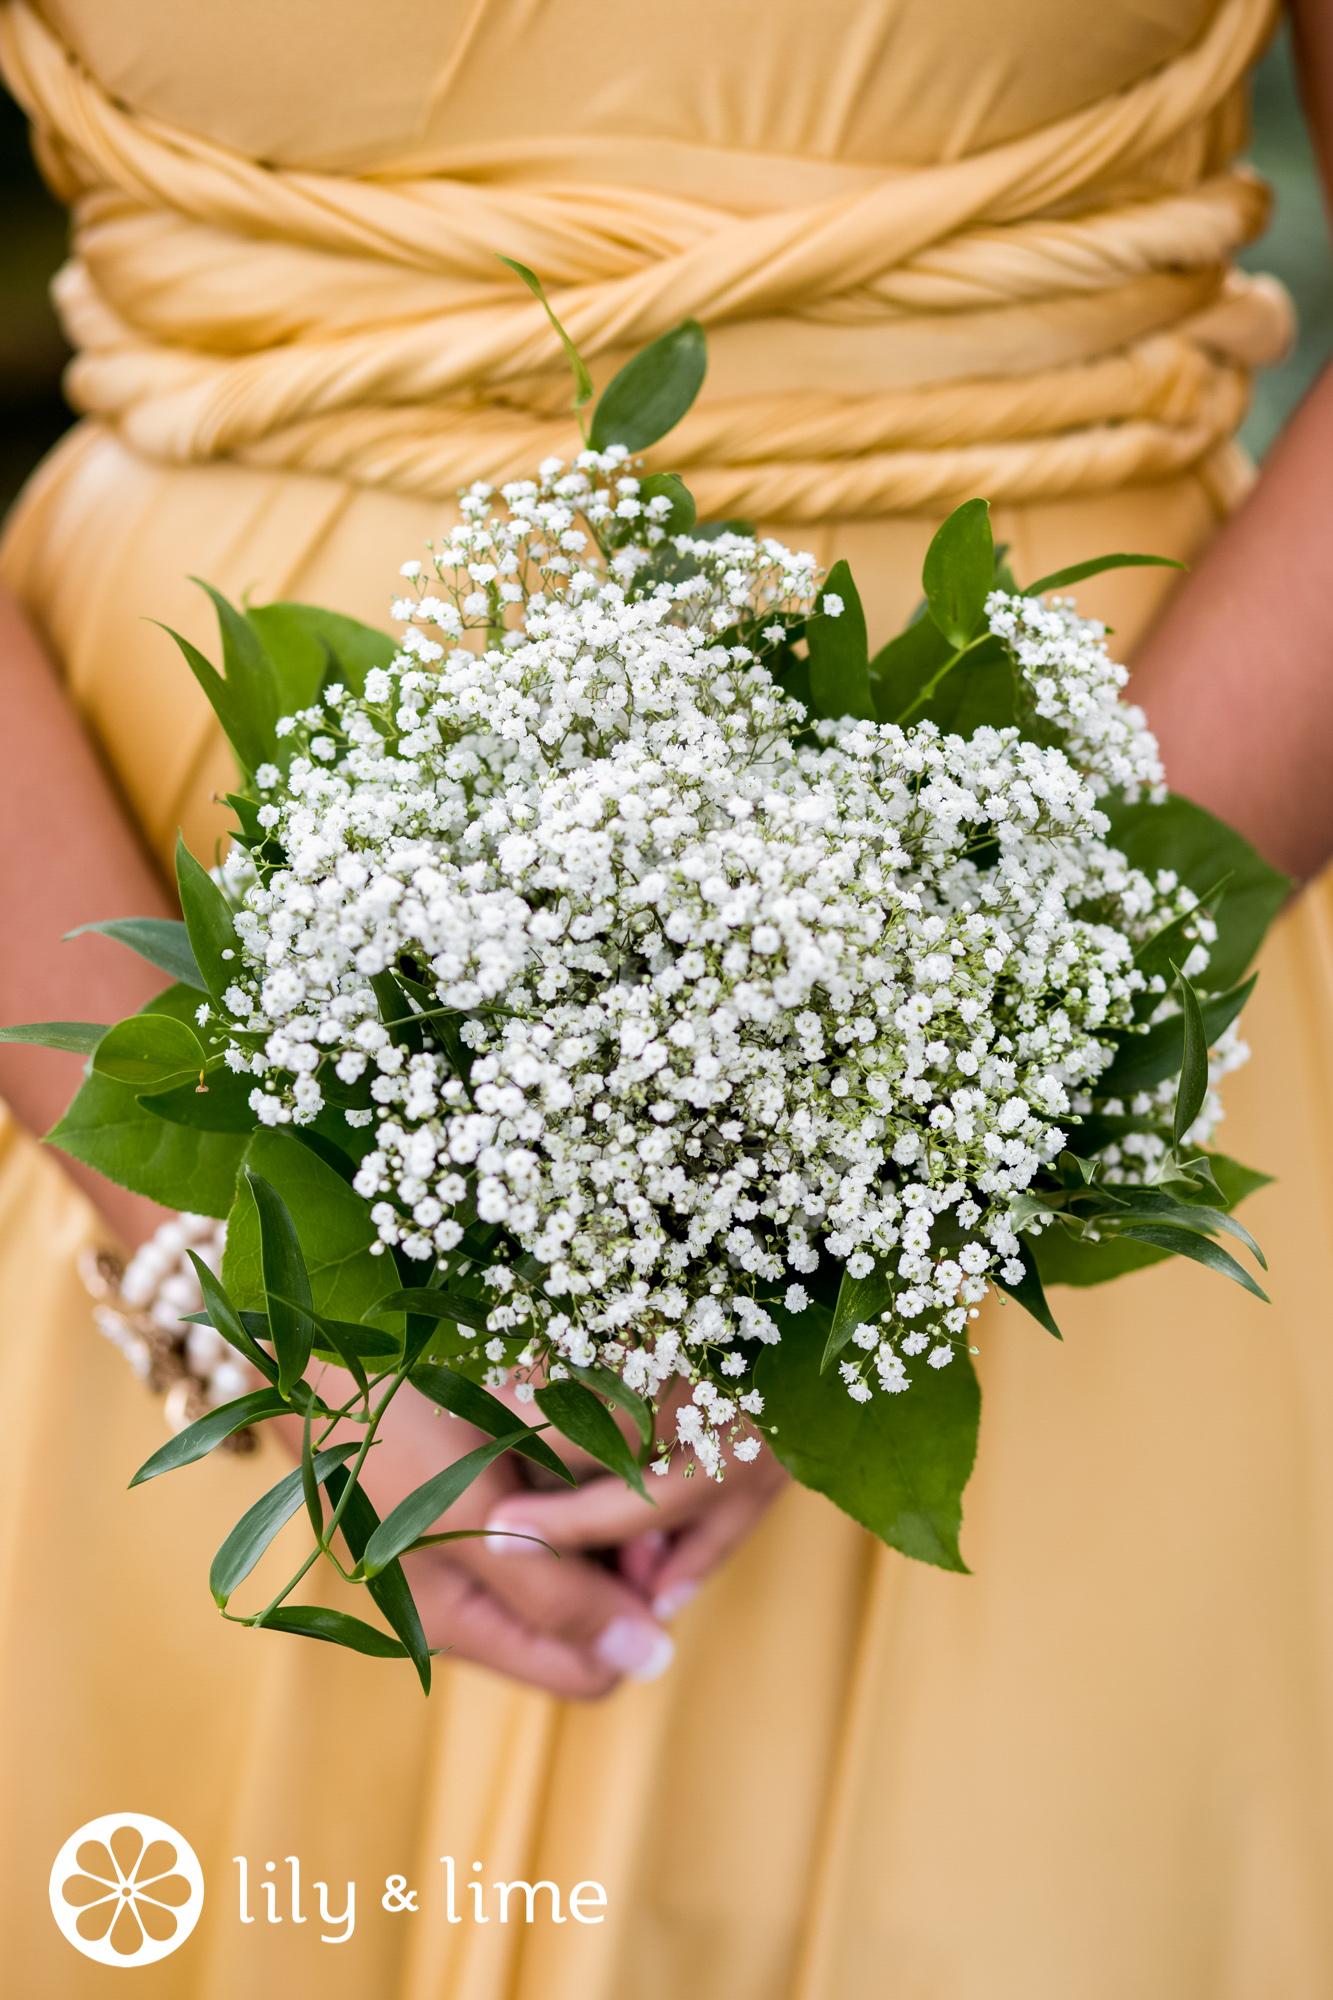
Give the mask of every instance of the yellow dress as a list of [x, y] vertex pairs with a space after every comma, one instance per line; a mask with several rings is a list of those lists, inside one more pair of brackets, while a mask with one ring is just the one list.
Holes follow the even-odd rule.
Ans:
[[[972, 1576], [937, 1573], [882, 1550], [815, 1495], [793, 1490], [678, 1623], [679, 1658], [663, 1682], [572, 1708], [465, 1665], [447, 1666], [428, 1705], [406, 1671], [218, 1624], [204, 1584], [208, 1553], [279, 1468], [276, 1458], [218, 1459], [130, 1495], [127, 1474], [162, 1439], [161, 1413], [93, 1329], [74, 1264], [95, 1223], [52, 1157], [10, 1127], [0, 1171], [0, 1798], [0, 1952], [15, 1996], [99, 1994], [104, 1976], [63, 1943], [45, 1905], [50, 1860], [77, 1825], [121, 1807], [161, 1816], [193, 1841], [209, 1883], [200, 1929], [142, 1985], [174, 2000], [247, 1992], [412, 2000], [1197, 2000], [1325, 2000], [1332, 1989], [1333, 1373], [1325, 1316], [1333, 1293], [1333, 938], [1321, 889], [1283, 920], [1247, 1023], [1256, 1059], [1228, 1088], [1227, 1148], [1284, 1176], [1251, 1210], [1273, 1267], [1271, 1311], [1202, 1272], [1159, 1269], [1061, 1304], [1063, 1348], [1010, 1308], [982, 1322], [985, 1423], [963, 1531]], [[1189, 556], [1217, 525], [1243, 477], [1230, 447], [1252, 365], [1282, 343], [1281, 301], [1227, 274], [1229, 253], [1262, 224], [1264, 190], [1231, 164], [1245, 137], [1244, 76], [1272, 26], [1267, 1], [841, 0], [763, 9], [709, 0], [192, 0], [6, 0], [0, 50], [54, 186], [74, 203], [76, 256], [59, 283], [86, 421], [38, 472], [10, 523], [3, 559], [155, 851], [211, 842], [227, 759], [205, 707], [151, 615], [211, 643], [193, 572], [236, 594], [300, 597], [384, 620], [398, 565], [442, 524], [461, 480], [511, 475], [574, 444], [566, 378], [546, 322], [492, 253], [535, 266], [603, 380], [626, 352], [692, 312], [710, 329], [709, 383], [669, 450], [710, 514], [743, 513], [855, 571], [880, 640], [909, 609], [932, 524], [969, 493], [989, 494], [1021, 576], [1114, 547]], [[610, 1899], [603, 1925], [446, 1922], [441, 1855], [494, 1879], [600, 1880]], [[238, 1923], [234, 1855], [258, 1878], [296, 1853], [308, 1881], [358, 1882], [356, 1935], [327, 1948], [314, 1925]], [[1152, 573], [1102, 580], [1083, 597], [1130, 644], [1164, 587]], [[419, 1893], [415, 1914], [381, 1906], [392, 1873]]]

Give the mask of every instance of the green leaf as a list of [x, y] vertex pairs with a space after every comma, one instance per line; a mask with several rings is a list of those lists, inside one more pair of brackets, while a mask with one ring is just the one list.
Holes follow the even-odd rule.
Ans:
[[137, 1102], [157, 1118], [205, 1132], [249, 1134], [258, 1128], [258, 1120], [248, 1101], [257, 1081], [248, 1073], [237, 1073], [224, 1066], [207, 1072], [203, 1086], [193, 1081], [166, 1091], [138, 1094]]
[[366, 1318], [401, 1313], [411, 1313], [437, 1321], [446, 1322], [485, 1331], [491, 1305], [486, 1301], [439, 1290], [403, 1289], [386, 1294], [367, 1310]]
[[204, 1070], [207, 1055], [189, 1024], [168, 1016], [136, 1014], [114, 1025], [100, 1038], [93, 1056], [94, 1072], [137, 1090], [165, 1088], [189, 1078], [198, 1079]]
[[284, 1396], [303, 1377], [314, 1342], [313, 1302], [309, 1278], [298, 1235], [289, 1212], [276, 1190], [261, 1176], [247, 1166], [246, 1178], [258, 1215], [264, 1288], [271, 1335], [279, 1369], [278, 1385]]
[[980, 1409], [980, 1392], [968, 1356], [957, 1354], [945, 1368], [914, 1365], [909, 1389], [896, 1395], [876, 1391], [868, 1404], [853, 1403], [839, 1374], [820, 1375], [820, 1359], [831, 1323], [831, 1309], [815, 1304], [796, 1317], [774, 1302], [765, 1306], [781, 1328], [781, 1342], [762, 1348], [755, 1365], [755, 1386], [765, 1398], [764, 1420], [775, 1455], [799, 1482], [823, 1494], [885, 1542], [916, 1559], [958, 1572], [967, 1570], [958, 1548], [962, 1491], [972, 1471]]
[[172, 979], [202, 992], [207, 990], [190, 948], [185, 925], [179, 921], [155, 918], [128, 918], [106, 920], [83, 925], [65, 934], [63, 942], [88, 934], [102, 934], [126, 945], [142, 958], [170, 975]]
[[[430, 1362], [418, 1362], [411, 1372], [411, 1383], [426, 1399], [493, 1437], [508, 1436], [513, 1439], [519, 1418], [488, 1391], [446, 1366]], [[548, 1444], [529, 1427], [527, 1434], [511, 1447], [570, 1484], [577, 1484], [575, 1477]]]
[[1095, 1242], [1071, 1235], [1064, 1227], [1057, 1225], [1045, 1229], [1034, 1241], [1034, 1257], [1045, 1287], [1061, 1284], [1083, 1288], [1116, 1280], [1138, 1270], [1163, 1261], [1168, 1251], [1141, 1243], [1124, 1240], [1118, 1234], [1106, 1236]]
[[644, 506], [654, 499], [665, 498], [670, 501], [672, 512], [656, 523], [668, 538], [693, 533], [698, 513], [693, 496], [680, 476], [674, 473], [654, 473], [641, 480], [638, 498]]
[[908, 715], [899, 720], [934, 722], [945, 735], [956, 734], [968, 739], [981, 726], [1004, 728], [1018, 721], [1018, 685], [1010, 656], [1002, 641], [987, 633], [974, 642], [950, 664], [947, 673], [937, 675], [934, 687], [928, 687]]
[[[303, 1497], [301, 1468], [286, 1475], [246, 1511], [227, 1536], [214, 1556], [209, 1575], [209, 1588], [219, 1608], [224, 1608], [233, 1592], [248, 1575], [282, 1527], [300, 1510]], [[356, 1440], [322, 1450], [312, 1460], [313, 1476], [317, 1485], [360, 1448]]]
[[419, 1486], [394, 1508], [372, 1535], [364, 1551], [363, 1566], [367, 1578], [375, 1576], [431, 1527], [493, 1461], [519, 1442], [528, 1427], [524, 1426], [472, 1451]]
[[1209, 1237], [1196, 1235], [1164, 1223], [1137, 1223], [1120, 1226], [1116, 1234], [1132, 1241], [1152, 1245], [1191, 1259], [1220, 1274], [1229, 1277], [1265, 1303], [1270, 1302], [1267, 1295], [1238, 1261]]
[[20, 1024], [0, 1029], [0, 1042], [44, 1047], [86, 1055], [92, 1055], [109, 1031], [108, 1024], [81, 1022], [56, 1021]]
[[1178, 1153], [1186, 1134], [1197, 1118], [1207, 1095], [1208, 1083], [1208, 1038], [1198, 997], [1191, 983], [1177, 967], [1172, 965], [1181, 991], [1183, 1010], [1183, 1045], [1182, 1064], [1174, 1111], [1173, 1142]]
[[[848, 716], [874, 721], [878, 717], [870, 686], [865, 614], [847, 561], [839, 560], [832, 568], [819, 595], [817, 610], [806, 620], [806, 635], [809, 651], [809, 682], [815, 716], [835, 719]], [[830, 596], [842, 599], [842, 610], [836, 617], [822, 609]]]
[[[288, 1132], [265, 1128], [254, 1133], [245, 1149], [245, 1164], [275, 1188], [289, 1211], [301, 1243], [316, 1313], [356, 1323], [383, 1292], [393, 1264], [368, 1253], [376, 1235], [367, 1204], [321, 1156]], [[260, 1310], [265, 1303], [258, 1217], [245, 1182], [241, 1182], [230, 1221], [222, 1275], [238, 1307]]]
[[[201, 1130], [165, 1120], [139, 1104], [134, 1088], [93, 1072], [85, 1081], [62, 1119], [46, 1136], [49, 1142], [125, 1188], [171, 1207], [220, 1218], [227, 1216], [235, 1196], [236, 1179], [247, 1142], [243, 1135]], [[191, 1021], [200, 999], [197, 990], [176, 984], [149, 1002], [142, 1013]]]
[[613, 1371], [603, 1366], [580, 1367], [567, 1363], [573, 1377], [624, 1411], [636, 1426], [644, 1451], [651, 1446], [655, 1432], [653, 1411], [644, 1398], [632, 1389]]
[[221, 1005], [222, 995], [234, 982], [241, 957], [240, 942], [235, 930], [232, 912], [218, 885], [190, 852], [178, 832], [175, 859], [178, 888], [192, 954], [212, 998]]
[[[1184, 1059], [1185, 1017], [1183, 1013], [1160, 1022], [1143, 1033], [1125, 1037], [1111, 1065], [1094, 1081], [1097, 1097], [1124, 1099], [1153, 1088], [1180, 1070]], [[1200, 1009], [1207, 1047], [1211, 1047], [1242, 1011], [1257, 981], [1257, 972], [1243, 984], [1206, 1000]]]
[[272, 1382], [276, 1383], [278, 1371], [274, 1361], [255, 1340], [237, 1312], [220, 1280], [193, 1250], [188, 1250], [189, 1255], [201, 1288], [208, 1323]]
[[337, 612], [296, 602], [279, 601], [247, 610], [246, 616], [267, 655], [276, 687], [278, 713], [286, 715], [315, 704], [324, 686], [334, 679], [356, 695], [363, 694], [366, 675], [372, 668], [389, 667], [398, 649], [392, 636]]
[[1269, 865], [1234, 828], [1176, 793], [1158, 805], [1144, 799], [1133, 806], [1110, 798], [1098, 802], [1112, 821], [1107, 843], [1123, 852], [1133, 866], [1152, 878], [1162, 869], [1172, 870], [1201, 899], [1207, 896], [1223, 873], [1230, 877], [1216, 914], [1218, 936], [1211, 948], [1205, 983], [1210, 991], [1232, 986], [1243, 977], [1274, 918], [1294, 887], [1290, 879]]
[[200, 1459], [237, 1431], [274, 1416], [290, 1414], [291, 1405], [274, 1386], [254, 1391], [212, 1411], [173, 1437], [146, 1460], [129, 1482], [130, 1488]]
[[917, 706], [928, 685], [955, 650], [931, 619], [923, 617], [910, 624], [876, 654], [869, 667], [869, 678], [879, 720], [894, 723]]
[[[416, 1606], [400, 1562], [394, 1561], [366, 1584], [374, 1602], [403, 1643], [416, 1668], [424, 1693], [429, 1694], [431, 1685], [430, 1653]], [[349, 1494], [338, 1524], [354, 1563], [361, 1562], [368, 1542], [380, 1524], [380, 1517], [358, 1483]], [[344, 1468], [334, 1468], [325, 1483], [335, 1510], [341, 1501], [350, 1476]]]
[[929, 616], [954, 649], [963, 647], [978, 633], [984, 623], [986, 598], [994, 587], [994, 547], [988, 504], [984, 499], [972, 499], [951, 513], [933, 537], [923, 565], [922, 581]]
[[[1137, 948], [1134, 954], [1134, 965], [1149, 981], [1159, 976], [1165, 983], [1177, 962], [1183, 963], [1189, 956], [1189, 947], [1199, 940], [1198, 928], [1200, 919], [1210, 914], [1221, 899], [1230, 878], [1224, 874], [1198, 902], [1195, 908], [1170, 921]], [[1134, 1003], [1135, 1020], [1142, 1020], [1152, 1013], [1160, 1002], [1162, 994], [1149, 991], [1137, 994]]]
[[691, 408], [702, 386], [707, 366], [707, 347], [703, 327], [689, 318], [634, 356], [615, 376], [598, 401], [591, 422], [588, 441], [593, 450], [604, 451], [612, 444], [622, 444], [632, 453], [640, 453], [669, 433]]
[[858, 1325], [876, 1322], [892, 1305], [894, 1289], [885, 1269], [877, 1268], [864, 1278], [856, 1279], [843, 1270], [827, 1339], [820, 1363], [820, 1373], [825, 1374], [833, 1362], [850, 1341]]
[[559, 337], [576, 382], [574, 409], [579, 410], [592, 398], [594, 387], [589, 371], [580, 354], [550, 305], [541, 282], [530, 269], [518, 261], [496, 253], [501, 262], [516, 273], [542, 305], [552, 326]]
[[336, 1644], [370, 1657], [404, 1659], [410, 1656], [402, 1643], [356, 1617], [323, 1606], [282, 1604], [267, 1614], [255, 1629], [280, 1631]]
[[1121, 553], [1106, 555], [1075, 564], [1049, 574], [1024, 587], [1022, 595], [1037, 596], [1110, 570], [1141, 566], [1159, 566], [1186, 569], [1187, 565], [1174, 559], [1154, 555]]
[[543, 1414], [566, 1437], [623, 1479], [641, 1497], [648, 1498], [639, 1465], [624, 1437], [603, 1403], [583, 1384], [574, 1380], [563, 1380], [547, 1384], [536, 1392], [536, 1401]]
[[1028, 1312], [1041, 1326], [1058, 1340], [1062, 1339], [1062, 1335], [1046, 1299], [1041, 1275], [1031, 1241], [1024, 1237], [1019, 1237], [1019, 1257], [1024, 1267], [1024, 1276], [1018, 1284], [1011, 1284], [997, 1275], [993, 1281], [998, 1289], [1010, 1296]]
[[285, 767], [291, 748], [281, 749], [275, 731], [280, 712], [274, 676], [257, 634], [245, 617], [211, 586], [196, 578], [211, 600], [217, 614], [223, 650], [224, 676], [220, 674], [197, 648], [169, 627], [163, 627], [177, 644], [214, 710], [242, 770], [251, 776], [262, 762], [273, 761]]

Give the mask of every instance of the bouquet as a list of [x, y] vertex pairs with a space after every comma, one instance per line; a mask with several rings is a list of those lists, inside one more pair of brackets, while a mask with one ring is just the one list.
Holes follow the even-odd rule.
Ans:
[[[1142, 555], [1105, 556], [1019, 587], [977, 498], [950, 515], [929, 546], [916, 618], [872, 659], [855, 581], [734, 522], [699, 523], [685, 484], [638, 461], [688, 409], [705, 371], [703, 332], [689, 322], [633, 358], [600, 397], [576, 459], [461, 495], [459, 525], [403, 569], [394, 638], [310, 605], [235, 608], [214, 590], [224, 671], [177, 639], [231, 742], [239, 772], [229, 853], [213, 869], [177, 846], [181, 923], [123, 919], [96, 926], [151, 959], [174, 983], [127, 1021], [25, 1025], [6, 1036], [86, 1052], [87, 1078], [50, 1140], [128, 1188], [227, 1226], [221, 1264], [190, 1251], [209, 1336], [252, 1383], [175, 1434], [134, 1476], [151, 1480], [293, 1410], [305, 1420], [302, 1462], [247, 1513], [214, 1557], [209, 1583], [225, 1617], [412, 1661], [428, 1689], [431, 1659], [402, 1565], [475, 1476], [503, 1451], [570, 1479], [555, 1433], [644, 1493], [677, 1453], [710, 1479], [769, 1445], [791, 1472], [908, 1556], [953, 1569], [980, 1413], [971, 1332], [992, 1286], [1059, 1338], [1046, 1287], [1099, 1283], [1176, 1254], [1265, 1296], [1245, 1259], [1263, 1257], [1233, 1209], [1265, 1177], [1210, 1149], [1221, 1075], [1245, 1058], [1236, 1023], [1255, 980], [1246, 970], [1289, 885], [1228, 826], [1165, 788], [1155, 744], [1096, 625], [1054, 592]], [[407, 1383], [487, 1438], [379, 1518], [359, 1482], [386, 1408]], [[227, 1606], [279, 1528], [304, 1508], [312, 1546], [279, 1596], [241, 1617]], [[291, 1597], [317, 1560], [364, 1587], [383, 1624]], [[592, 386], [572, 349], [581, 410]]]

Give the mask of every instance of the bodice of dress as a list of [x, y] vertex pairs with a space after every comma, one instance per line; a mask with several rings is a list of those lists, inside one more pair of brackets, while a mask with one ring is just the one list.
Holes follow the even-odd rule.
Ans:
[[1247, 366], [1280, 350], [1288, 325], [1277, 289], [1230, 273], [1230, 254], [1263, 225], [1266, 190], [1233, 162], [1245, 136], [1244, 74], [1272, 27], [1272, 0], [1117, 0], [1078, 10], [1053, 0], [834, 0], [822, 9], [603, 0], [205, 0], [184, 11], [165, 1], [4, 0], [0, 59], [34, 122], [46, 172], [75, 209], [74, 255], [57, 290], [76, 349], [70, 393], [147, 458], [171, 464], [228, 458], [443, 498], [468, 478], [513, 476], [577, 444], [561, 353], [543, 313], [495, 258], [498, 251], [532, 266], [602, 380], [636, 347], [692, 315], [710, 332], [709, 382], [669, 449], [708, 511], [796, 521], [936, 510], [976, 490], [1007, 501], [1098, 491], [1182, 471], [1229, 437], [1244, 406]]

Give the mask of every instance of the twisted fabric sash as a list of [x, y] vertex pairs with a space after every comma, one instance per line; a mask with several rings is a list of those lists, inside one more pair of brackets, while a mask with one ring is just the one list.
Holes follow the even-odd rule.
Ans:
[[1290, 334], [1281, 288], [1228, 271], [1229, 256], [1264, 226], [1267, 190], [1230, 162], [1244, 136], [1243, 75], [1271, 28], [1272, 0], [1225, 0], [1196, 44], [1134, 86], [1014, 141], [935, 167], [879, 171], [670, 145], [571, 141], [560, 149], [499, 141], [484, 153], [355, 176], [275, 169], [112, 101], [23, 0], [0, 5], [0, 64], [33, 121], [47, 177], [74, 208], [74, 254], [55, 290], [76, 354], [67, 383], [76, 406], [113, 426], [140, 455], [171, 465], [219, 459], [330, 475], [440, 500], [474, 477], [505, 479], [578, 447], [563, 363], [545, 316], [495, 260], [499, 250], [539, 270], [564, 322], [602, 380], [635, 348], [691, 315], [709, 328], [710, 371], [703, 398], [670, 440], [669, 462], [687, 471], [704, 512], [795, 522], [939, 510], [979, 490], [1000, 501], [1051, 499], [1165, 477], [1199, 463], [1231, 436], [1245, 408], [1248, 366], [1278, 358]]

